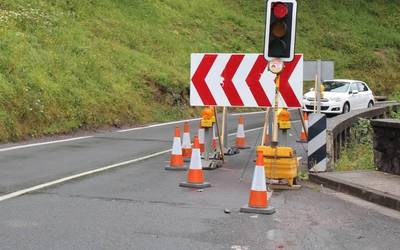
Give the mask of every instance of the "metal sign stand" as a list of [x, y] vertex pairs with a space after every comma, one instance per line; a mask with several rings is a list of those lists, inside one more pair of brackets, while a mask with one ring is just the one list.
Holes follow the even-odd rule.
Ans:
[[265, 115], [264, 125], [263, 129], [263, 133], [261, 141], [261, 146], [266, 146], [266, 137], [269, 133], [269, 119], [270, 109], [269, 106], [266, 110]]
[[277, 147], [278, 145], [278, 114], [279, 96], [280, 77], [280, 76], [279, 72], [276, 76], [275, 82], [276, 86], [275, 97], [274, 110], [273, 119], [272, 138], [272, 145], [273, 147]]
[[222, 162], [223, 164], [225, 160], [223, 151], [224, 152], [222, 140], [220, 130], [218, 115], [217, 108], [216, 106], [214, 109], [214, 115], [216, 119], [216, 124], [215, 122], [217, 135], [218, 137], [217, 154], [219, 159], [223, 161]]
[[[214, 138], [213, 129], [213, 127], [206, 127], [205, 130], [205, 140], [203, 162], [203, 169], [206, 170], [214, 170], [222, 166], [223, 160], [221, 160], [220, 154], [216, 153], [218, 152], [213, 152], [212, 147], [212, 142]], [[214, 114], [216, 119], [216, 123], [218, 123], [217, 114], [215, 107], [214, 110]], [[218, 124], [217, 126], [217, 131], [218, 129]]]
[[222, 133], [221, 137], [222, 141], [223, 153], [225, 155], [234, 155], [239, 153], [240, 152], [239, 149], [231, 147], [228, 146], [228, 112], [227, 107], [223, 107], [222, 120]]
[[317, 71], [315, 87], [315, 99], [316, 105], [315, 103], [316, 108], [316, 112], [317, 114], [321, 114], [321, 80], [322, 64], [321, 60], [318, 60], [317, 63]]
[[281, 60], [277, 59], [275, 60], [270, 62], [269, 70], [273, 73], [276, 74], [275, 83], [276, 87], [275, 90], [274, 111], [273, 118], [272, 139], [272, 147], [277, 147], [278, 145], [278, 118], [279, 98], [280, 78], [280, 74], [283, 70], [284, 68], [284, 64]]

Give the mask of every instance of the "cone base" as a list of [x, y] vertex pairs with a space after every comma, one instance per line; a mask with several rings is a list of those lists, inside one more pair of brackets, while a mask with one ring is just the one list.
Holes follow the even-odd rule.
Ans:
[[186, 166], [180, 167], [175, 167], [167, 166], [163, 169], [170, 171], [186, 171], [188, 168]]
[[252, 147], [248, 146], [236, 146], [236, 148], [241, 149], [249, 149]]
[[194, 183], [182, 182], [178, 185], [181, 187], [192, 188], [197, 188], [199, 189], [211, 187], [211, 184], [206, 182], [202, 183]]
[[224, 151], [224, 155], [230, 156], [235, 155], [240, 153], [240, 150], [237, 148], [231, 147], [233, 148], [225, 148]]
[[263, 214], [265, 214], [270, 215], [275, 213], [276, 211], [274, 207], [270, 206], [269, 206], [266, 208], [253, 208], [246, 205], [247, 206], [243, 206], [240, 210], [240, 212], [245, 213]]
[[203, 168], [201, 169], [206, 170], [215, 170], [223, 166], [222, 161], [218, 160], [213, 160], [205, 161], [207, 160], [202, 160], [202, 164]]

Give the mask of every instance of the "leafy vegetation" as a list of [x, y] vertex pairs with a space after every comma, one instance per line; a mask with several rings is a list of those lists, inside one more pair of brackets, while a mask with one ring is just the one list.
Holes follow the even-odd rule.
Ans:
[[360, 118], [358, 122], [351, 130], [351, 137], [349, 142], [344, 150], [342, 150], [340, 158], [335, 164], [335, 170], [338, 171], [363, 170], [375, 169], [374, 160], [374, 156], [372, 138], [372, 128], [369, 120]]
[[[0, 5], [0, 141], [7, 141], [58, 133], [65, 133], [80, 129], [95, 129], [101, 127], [139, 124], [155, 121], [162, 121], [195, 115], [196, 111], [188, 107], [189, 58], [191, 52], [261, 52], [263, 44], [264, 16], [264, 0], [208, 0], [198, 1], [176, 0], [155, 0], [151, 1], [135, 0], [1, 0]], [[349, 1], [345, 0], [301, 0], [299, 4], [298, 37], [297, 51], [304, 53], [306, 59], [331, 59], [336, 61], [336, 77], [355, 78], [368, 82], [377, 94], [387, 94], [399, 89], [400, 72], [398, 68], [400, 61], [400, 6], [398, 1], [372, 0]]]

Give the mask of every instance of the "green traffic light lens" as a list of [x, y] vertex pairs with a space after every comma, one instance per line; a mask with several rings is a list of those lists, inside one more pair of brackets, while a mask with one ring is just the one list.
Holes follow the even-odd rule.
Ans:
[[272, 24], [271, 30], [273, 35], [278, 38], [281, 38], [285, 36], [287, 31], [287, 27], [286, 23], [282, 22], [276, 22]]
[[287, 46], [286, 42], [280, 39], [274, 39], [276, 40], [272, 40], [269, 45], [270, 56], [279, 58], [285, 56], [285, 51], [287, 50]]

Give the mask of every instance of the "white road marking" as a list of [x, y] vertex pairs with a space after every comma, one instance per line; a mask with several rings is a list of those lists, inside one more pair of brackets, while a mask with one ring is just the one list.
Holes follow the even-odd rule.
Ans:
[[[246, 134], [248, 132], [251, 132], [263, 129], [263, 127], [259, 127], [261, 128], [257, 128], [246, 130], [245, 129]], [[236, 132], [234, 133], [228, 134], [228, 136], [233, 136], [237, 134]]]
[[[122, 162], [107, 166], [80, 173], [78, 174], [62, 178], [56, 180], [41, 184], [28, 188], [20, 190], [7, 194], [0, 196], [0, 202], [10, 199], [29, 193], [45, 188], [52, 186], [69, 181], [79, 178], [102, 172], [119, 167], [127, 165], [152, 158], [158, 156], [168, 153], [172, 151], [172, 149], [169, 149], [141, 157], [134, 159]], [[262, 127], [248, 130], [244, 132], [250, 132], [258, 130], [263, 129]], [[227, 136], [237, 135], [236, 133], [232, 133]]]
[[170, 122], [164, 123], [155, 124], [142, 127], [133, 128], [129, 129], [121, 130], [117, 131], [117, 133], [121, 133], [128, 132], [132, 131], [145, 129], [150, 128], [152, 128], [164, 126], [177, 124], [187, 122], [195, 121], [199, 121], [201, 119], [199, 118], [195, 118], [193, 119], [183, 120]]
[[67, 139], [61, 140], [52, 141], [40, 143], [29, 144], [16, 146], [12, 147], [4, 148], [0, 148], [0, 152], [4, 152], [14, 150], [27, 148], [32, 147], [47, 145], [52, 144], [60, 143], [64, 142], [68, 142], [85, 139], [92, 138], [95, 136], [85, 136], [83, 137], [79, 137]]
[[79, 178], [108, 170], [126, 165], [145, 160], [170, 152], [172, 150], [167, 150], [152, 154], [131, 160], [111, 165], [99, 168], [81, 173], [74, 175], [66, 177], [49, 182], [45, 183], [39, 185], [24, 189], [14, 192], [1, 196], [0, 197], [0, 202], [6, 200], [20, 196], [31, 192], [58, 184]]
[[[94, 135], [92, 136], [88, 136], [71, 138], [67, 139], [51, 141], [39, 143], [28, 144], [16, 146], [5, 148], [0, 148], [0, 152], [3, 152], [27, 148], [41, 146], [52, 144], [68, 142], [86, 139], [92, 138], [96, 137]], [[129, 132], [137, 130], [141, 130], [151, 128], [159, 127], [177, 124], [185, 122], [198, 121], [201, 119], [199, 118], [195, 118], [193, 119], [189, 119], [177, 121], [162, 123], [139, 127], [129, 129], [119, 130], [112, 133], [120, 133]], [[232, 116], [245, 115], [257, 114], [258, 113], [264, 113], [262, 112], [250, 112], [248, 113], [241, 113], [243, 114], [237, 113], [231, 114]]]
[[[246, 115], [252, 115], [261, 114], [265, 114], [266, 111], [256, 111], [258, 112], [253, 112], [241, 113], [237, 113], [231, 114], [231, 116], [235, 116]], [[290, 108], [288, 110], [290, 111], [294, 110], [298, 110], [295, 108]]]

